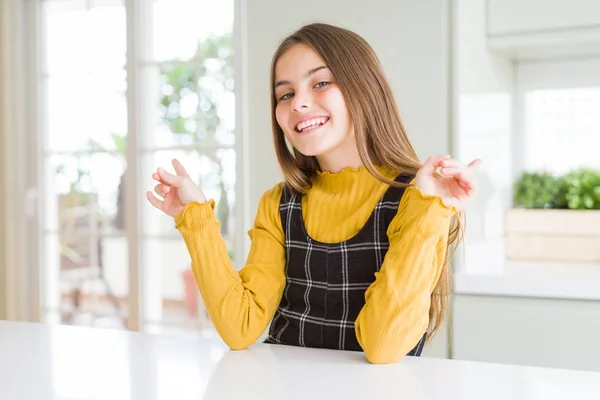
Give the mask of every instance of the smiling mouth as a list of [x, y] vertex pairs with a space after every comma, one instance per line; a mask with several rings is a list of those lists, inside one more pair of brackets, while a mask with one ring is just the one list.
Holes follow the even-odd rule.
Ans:
[[314, 118], [302, 122], [296, 125], [295, 130], [298, 133], [307, 133], [315, 130], [319, 128], [325, 124], [329, 121], [329, 117], [320, 117]]

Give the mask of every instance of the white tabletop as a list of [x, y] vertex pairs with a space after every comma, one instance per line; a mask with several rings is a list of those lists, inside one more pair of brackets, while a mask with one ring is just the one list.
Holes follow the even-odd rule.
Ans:
[[394, 365], [371, 365], [366, 362], [362, 353], [307, 349], [283, 346], [258, 344], [244, 351], [229, 351], [217, 338], [174, 337], [87, 328], [4, 322], [0, 321], [0, 400], [87, 399], [170, 399], [185, 400], [239, 399], [250, 400], [283, 399], [442, 399], [446, 400], [467, 399], [479, 400], [484, 399], [600, 399], [600, 373], [511, 366], [448, 360], [407, 357]]

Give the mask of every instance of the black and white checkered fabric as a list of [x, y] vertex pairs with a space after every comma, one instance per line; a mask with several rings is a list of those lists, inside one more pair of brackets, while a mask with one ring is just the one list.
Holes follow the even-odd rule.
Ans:
[[[281, 302], [272, 321], [266, 343], [282, 344], [309, 347], [362, 351], [355, 334], [355, 321], [365, 302], [365, 292], [375, 279], [375, 272], [379, 271], [389, 246], [387, 231], [388, 226], [396, 214], [404, 189], [390, 187], [378, 203], [365, 225], [355, 236], [346, 241], [334, 244], [327, 244], [315, 240], [307, 234], [302, 215], [301, 196], [286, 187], [283, 191], [280, 204], [280, 214], [285, 236], [286, 254], [286, 284]], [[425, 340], [425, 335], [409, 355], [420, 355]], [[409, 182], [412, 176], [399, 176], [396, 181]]]

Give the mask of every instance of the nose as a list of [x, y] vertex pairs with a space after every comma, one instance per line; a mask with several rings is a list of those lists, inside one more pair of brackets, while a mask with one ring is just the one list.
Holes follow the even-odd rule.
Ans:
[[305, 110], [310, 108], [312, 101], [311, 95], [307, 91], [301, 90], [303, 91], [297, 91], [294, 95], [292, 102], [292, 107], [293, 111], [298, 112]]

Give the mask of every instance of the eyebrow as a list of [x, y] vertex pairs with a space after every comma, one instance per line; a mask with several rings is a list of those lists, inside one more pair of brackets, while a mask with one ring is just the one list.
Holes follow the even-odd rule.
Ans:
[[[305, 74], [305, 77], [308, 77], [313, 74], [323, 69], [327, 69], [329, 68], [325, 65], [323, 65], [318, 67], [317, 67], [310, 70]], [[290, 81], [285, 80], [281, 80], [279, 81], [278, 81], [274, 84], [274, 88], [276, 88], [283, 85], [290, 84]]]

